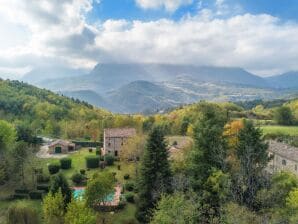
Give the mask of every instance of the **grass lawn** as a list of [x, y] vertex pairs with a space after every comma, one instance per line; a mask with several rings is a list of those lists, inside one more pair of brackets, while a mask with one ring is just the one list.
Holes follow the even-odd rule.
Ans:
[[267, 126], [263, 126], [259, 127], [263, 130], [263, 133], [264, 135], [269, 134], [280, 134], [294, 136], [298, 136], [298, 126], [286, 126], [271, 125]]

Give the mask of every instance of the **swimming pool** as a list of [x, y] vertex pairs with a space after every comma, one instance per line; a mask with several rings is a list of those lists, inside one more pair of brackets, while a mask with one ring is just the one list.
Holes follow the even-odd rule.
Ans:
[[[85, 192], [85, 188], [74, 188], [73, 191], [73, 197], [77, 200], [82, 200]], [[105, 202], [112, 202], [114, 200], [115, 192], [108, 194], [105, 200]]]

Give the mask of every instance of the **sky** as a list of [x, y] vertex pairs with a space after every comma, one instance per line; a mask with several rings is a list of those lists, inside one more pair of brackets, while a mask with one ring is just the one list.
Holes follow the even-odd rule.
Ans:
[[234, 67], [240, 67], [259, 75], [264, 76], [279, 74], [287, 71], [298, 70], [298, 0], [292, 0], [0, 0], [0, 75], [10, 78], [20, 77], [27, 72], [36, 68], [51, 67], [65, 67], [75, 69], [91, 70], [97, 63], [161, 63], [203, 65]]

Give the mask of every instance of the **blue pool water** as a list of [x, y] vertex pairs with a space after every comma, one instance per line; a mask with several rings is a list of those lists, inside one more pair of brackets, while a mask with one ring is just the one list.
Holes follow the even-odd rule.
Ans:
[[[85, 189], [83, 188], [78, 188], [80, 189], [75, 189], [73, 190], [73, 194], [74, 198], [78, 200], [82, 200], [82, 199], [84, 195]], [[114, 194], [114, 192], [108, 195], [107, 196], [105, 202], [109, 202], [113, 201], [114, 197], [115, 192]]]

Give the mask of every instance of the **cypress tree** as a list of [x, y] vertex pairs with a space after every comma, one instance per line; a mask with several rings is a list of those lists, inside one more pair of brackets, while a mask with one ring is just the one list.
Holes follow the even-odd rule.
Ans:
[[202, 187], [208, 178], [212, 173], [214, 169], [219, 170], [224, 170], [225, 166], [226, 150], [226, 142], [223, 136], [224, 126], [226, 122], [226, 118], [224, 115], [224, 111], [218, 106], [213, 104], [203, 103], [200, 109], [202, 113], [198, 121], [195, 126], [194, 131], [194, 135], [195, 145], [190, 156], [189, 168], [189, 172], [193, 189], [198, 192], [198, 191], [202, 190]]
[[237, 190], [239, 194], [238, 197], [240, 203], [245, 203], [249, 208], [253, 208], [254, 203], [256, 194], [261, 185], [262, 181], [262, 174], [264, 169], [267, 165], [270, 159], [267, 152], [268, 144], [263, 141], [262, 137], [262, 133], [260, 129], [254, 127], [253, 123], [249, 121], [245, 121], [243, 129], [240, 130], [238, 137], [238, 144], [236, 150], [236, 154], [238, 159], [240, 163], [240, 170], [238, 176], [238, 184], [236, 184]]
[[168, 160], [168, 152], [166, 148], [166, 144], [163, 132], [161, 127], [154, 127], [148, 138], [146, 146], [142, 160], [139, 179], [138, 183], [139, 195], [139, 201], [137, 206], [137, 210], [136, 217], [141, 223], [145, 223], [149, 222], [151, 214], [151, 209], [154, 208], [162, 193], [171, 193], [171, 176], [170, 166]]

